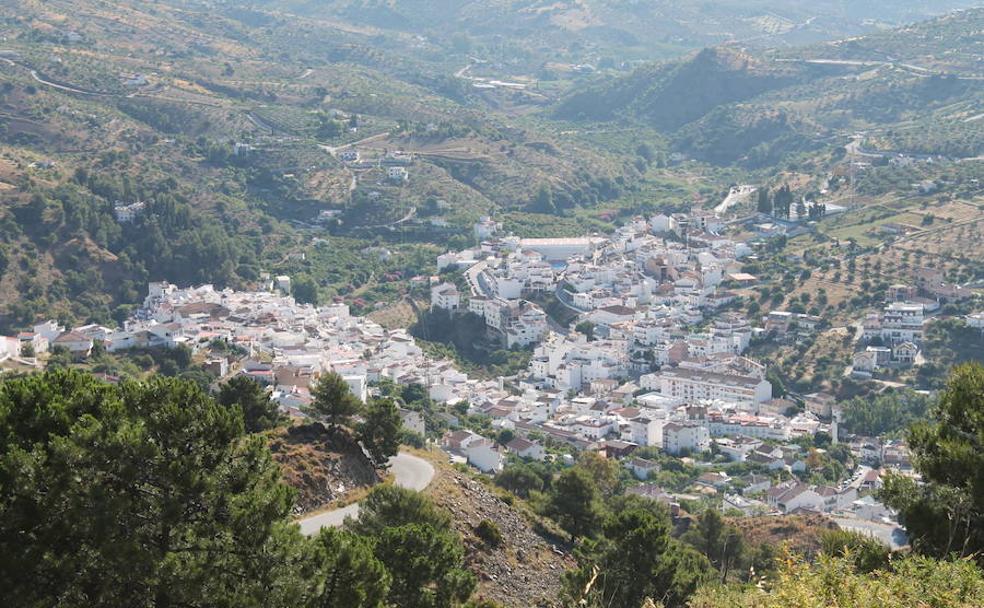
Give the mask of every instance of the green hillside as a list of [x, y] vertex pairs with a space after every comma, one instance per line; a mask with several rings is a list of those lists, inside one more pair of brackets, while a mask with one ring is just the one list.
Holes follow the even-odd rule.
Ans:
[[[123, 319], [151, 279], [247, 287], [265, 270], [313, 277], [323, 298], [348, 293], [355, 308], [400, 298], [407, 285], [392, 282], [428, 270], [439, 244], [468, 242], [474, 220], [493, 209], [522, 209], [534, 203], [539, 184], [551, 188], [558, 206], [588, 205], [614, 198], [640, 175], [622, 156], [561, 140], [507, 114], [491, 111], [458, 80], [355, 27], [228, 7], [220, 13], [200, 2], [29, 1], [0, 7], [5, 42], [0, 49], [0, 223], [0, 327], [13, 331], [49, 314], [71, 321]], [[365, 166], [348, 165], [332, 152], [359, 141]], [[385, 162], [409, 162], [409, 180], [400, 184], [386, 178]], [[131, 222], [118, 222], [113, 207], [144, 202], [144, 211]], [[358, 252], [380, 244], [402, 255], [384, 263]], [[339, 212], [342, 221], [316, 226], [321, 211]]]
[[801, 50], [743, 52], [726, 47], [705, 50], [674, 63], [646, 65], [625, 76], [603, 77], [572, 92], [554, 106], [553, 115], [562, 121], [614, 121], [643, 124], [671, 136], [672, 148], [685, 155], [718, 165], [740, 164], [751, 168], [771, 165], [790, 155], [823, 148], [858, 131], [873, 131], [884, 150], [971, 158], [984, 152], [981, 122], [977, 120], [984, 89], [984, 72], [980, 64], [984, 9], [978, 9], [867, 37], [807, 47]]

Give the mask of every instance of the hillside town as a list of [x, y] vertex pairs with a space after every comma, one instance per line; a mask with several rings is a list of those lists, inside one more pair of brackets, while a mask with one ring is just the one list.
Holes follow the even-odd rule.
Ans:
[[[682, 500], [713, 500], [722, 510], [753, 514], [811, 511], [827, 513], [890, 539], [898, 531], [891, 514], [871, 496], [886, 468], [911, 471], [905, 444], [869, 437], [841, 437], [839, 406], [826, 394], [805, 395], [802, 410], [791, 399], [775, 397], [765, 364], [745, 355], [753, 340], [817, 330], [817, 317], [775, 310], [755, 320], [727, 306], [736, 296], [730, 289], [750, 278], [740, 270], [752, 247], [718, 234], [724, 226], [711, 214], [633, 220], [609, 236], [558, 239], [525, 239], [499, 234], [501, 228], [488, 217], [474, 226], [479, 247], [438, 256], [438, 270], [461, 281], [431, 278], [430, 305], [452, 316], [476, 315], [505, 347], [531, 349], [528, 368], [513, 376], [483, 379], [465, 374], [452, 360], [429, 357], [405, 329], [387, 329], [339, 303], [318, 307], [294, 301], [288, 276], [264, 277], [255, 291], [151, 283], [142, 306], [119, 328], [89, 325], [68, 329], [51, 320], [2, 341], [4, 357], [28, 360], [55, 348], [82, 362], [96, 350], [119, 353], [149, 349], [188, 349], [218, 381], [243, 374], [266, 386], [283, 412], [305, 417], [313, 381], [329, 370], [342, 376], [354, 395], [365, 402], [382, 382], [423, 387], [438, 414], [439, 428], [428, 428], [420, 411], [402, 409], [405, 428], [438, 441], [451, 457], [485, 473], [499, 473], [511, 459], [572, 461], [577, 452], [592, 451], [620, 461], [640, 483], [631, 490], [675, 504]], [[870, 376], [882, 367], [919, 364], [922, 328], [935, 302], [923, 301], [904, 286], [896, 286], [883, 310], [863, 318], [851, 374]], [[704, 470], [684, 492], [671, 493], [649, 481], [662, 467], [651, 455], [659, 453]], [[848, 451], [852, 464], [839, 479], [812, 484], [808, 474], [827, 458], [826, 449], [813, 447], [817, 436]], [[578, 331], [559, 325], [534, 300], [549, 293], [576, 319]], [[746, 463], [754, 472], [732, 478], [722, 469], [729, 463]], [[462, 421], [486, 420], [484, 429]]]

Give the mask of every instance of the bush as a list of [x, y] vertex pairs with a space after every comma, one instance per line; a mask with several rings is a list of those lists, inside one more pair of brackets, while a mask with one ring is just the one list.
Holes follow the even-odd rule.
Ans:
[[402, 429], [399, 440], [401, 444], [407, 445], [416, 448], [421, 449], [425, 447], [425, 438], [418, 433], [406, 429]]
[[484, 519], [476, 526], [475, 531], [476, 535], [490, 547], [497, 547], [501, 545], [503, 539], [502, 534], [497, 525], [488, 519]]

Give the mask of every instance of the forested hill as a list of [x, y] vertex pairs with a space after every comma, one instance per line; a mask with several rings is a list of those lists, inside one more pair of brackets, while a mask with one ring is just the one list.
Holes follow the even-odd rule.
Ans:
[[953, 9], [975, 5], [973, 0], [869, 0], [865, 2], [845, 2], [838, 0], [719, 0], [712, 2], [669, 0], [446, 0], [439, 2], [412, 0], [260, 0], [249, 5], [307, 16], [338, 19], [383, 31], [411, 33], [439, 41], [450, 41], [451, 52], [500, 51], [509, 48], [520, 50], [530, 62], [561, 61], [572, 48], [593, 49], [600, 58], [672, 58], [701, 47], [733, 42], [756, 47], [799, 45], [862, 34], [929, 18]]
[[556, 110], [556, 117], [571, 120], [610, 120], [619, 116], [636, 118], [662, 130], [674, 130], [705, 115], [718, 106], [742, 101], [781, 87], [808, 80], [807, 70], [788, 65], [774, 64], [728, 47], [706, 48], [679, 63], [646, 65], [625, 77], [598, 84], [582, 92], [578, 90], [561, 102]]
[[953, 156], [974, 156], [984, 152], [984, 133], [975, 121], [963, 122], [984, 99], [984, 67], [982, 60], [984, 9], [972, 9], [892, 31], [790, 50], [772, 51], [745, 51], [730, 47], [709, 48], [677, 62], [646, 65], [625, 76], [607, 76], [575, 89], [554, 107], [553, 117], [573, 122], [620, 121], [653, 127], [671, 136], [676, 152], [721, 165], [736, 163], [754, 167], [772, 164], [791, 154], [816, 149], [859, 130], [885, 130], [905, 150], [904, 132], [930, 133], [915, 151]]
[[[255, 284], [261, 271], [295, 276], [307, 287], [305, 301], [357, 290], [368, 308], [375, 297], [395, 299], [393, 285], [376, 285], [429, 270], [437, 248], [427, 244], [467, 239], [472, 221], [503, 204], [523, 207], [534, 202], [537, 184], [555, 183], [556, 204], [588, 205], [615, 197], [639, 172], [621, 157], [575, 144], [561, 145], [550, 134], [514, 124], [508, 116], [481, 109], [465, 81], [405, 50], [413, 45], [402, 37], [383, 42], [364, 28], [195, 1], [29, 0], [0, 4], [0, 258], [0, 331], [11, 334], [47, 317], [71, 323], [118, 324], [142, 298], [148, 281], [163, 280], [184, 284], [205, 283], [242, 288]], [[397, 151], [418, 150], [404, 184], [388, 179], [378, 163], [352, 168], [330, 151], [366, 140], [362, 155], [380, 160]], [[404, 256], [387, 265], [359, 251], [378, 244], [377, 234], [403, 217], [417, 218], [414, 235], [386, 245]], [[324, 210], [344, 214], [332, 227], [317, 224]], [[312, 230], [330, 233], [334, 240], [311, 238]], [[134, 206], [121, 217], [114, 208]]]

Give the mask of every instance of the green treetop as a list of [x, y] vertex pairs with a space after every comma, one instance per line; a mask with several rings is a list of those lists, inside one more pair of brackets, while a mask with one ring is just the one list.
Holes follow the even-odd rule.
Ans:
[[351, 392], [348, 385], [340, 375], [334, 372], [327, 372], [320, 377], [312, 390], [313, 401], [308, 411], [314, 417], [324, 419], [330, 427], [349, 426], [352, 418], [362, 412], [363, 404]]

